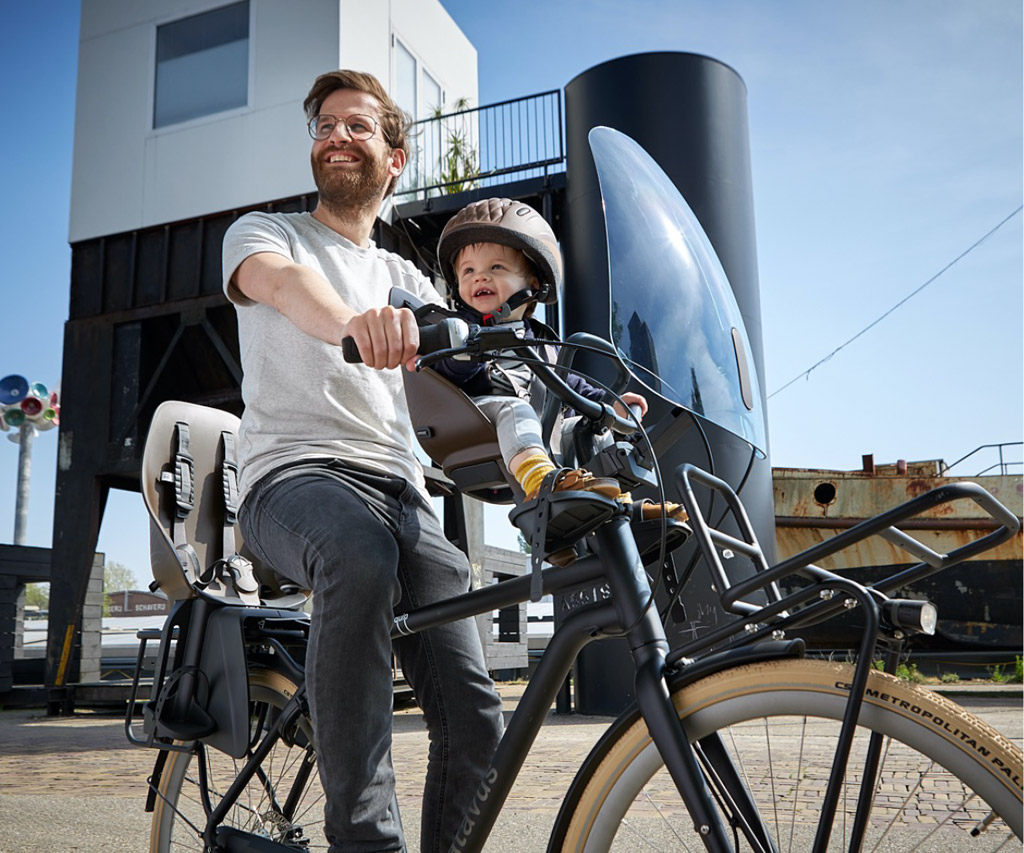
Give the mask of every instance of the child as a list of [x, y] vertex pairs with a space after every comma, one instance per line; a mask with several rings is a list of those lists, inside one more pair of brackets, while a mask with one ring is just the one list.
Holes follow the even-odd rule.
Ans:
[[[523, 320], [527, 323], [526, 338], [542, 339], [552, 334], [544, 325], [531, 318], [537, 302], [555, 303], [562, 283], [561, 257], [553, 231], [540, 214], [524, 203], [493, 198], [469, 204], [446, 224], [439, 241], [438, 258], [458, 314], [471, 322], [482, 325]], [[543, 445], [539, 416], [532, 399], [534, 373], [511, 352], [508, 357], [483, 363], [446, 359], [434, 368], [464, 390], [494, 424], [505, 465], [521, 487], [528, 502], [536, 496], [545, 477], [556, 468]], [[596, 477], [582, 468], [559, 473], [552, 491], [590, 491], [607, 497], [628, 499], [615, 479]], [[575, 374], [562, 377], [576, 392], [591, 400], [605, 401], [607, 394]], [[629, 391], [620, 396], [626, 405], [639, 407], [641, 418], [647, 411], [646, 399]], [[641, 510], [644, 519], [661, 516], [662, 506], [646, 503]], [[678, 504], [669, 504], [666, 511], [674, 520], [686, 520], [685, 512]], [[629, 417], [617, 399], [612, 405], [620, 416]], [[535, 347], [538, 356], [550, 360], [543, 345]]]

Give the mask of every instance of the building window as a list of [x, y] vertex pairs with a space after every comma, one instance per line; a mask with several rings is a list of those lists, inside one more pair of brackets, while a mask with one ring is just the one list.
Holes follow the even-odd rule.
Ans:
[[442, 106], [442, 91], [441, 86], [425, 69], [422, 72], [424, 111], [420, 118], [426, 118], [440, 113]]
[[397, 104], [415, 120], [421, 120], [433, 116], [443, 106], [443, 91], [441, 85], [430, 73], [413, 53], [399, 38], [395, 37], [393, 41], [394, 53], [394, 84], [392, 96]]
[[415, 120], [419, 118], [417, 107], [417, 65], [415, 57], [400, 41], [396, 40], [394, 57], [395, 69], [395, 89], [393, 96], [397, 104], [408, 113]]
[[156, 73], [153, 127], [158, 128], [243, 106], [248, 103], [249, 51], [249, 1], [243, 1], [157, 27]]
[[[440, 83], [431, 75], [413, 52], [396, 36], [393, 41], [394, 81], [392, 96], [397, 104], [411, 116], [414, 121], [427, 119], [442, 113], [444, 93]], [[398, 186], [398, 192], [438, 180], [439, 168], [439, 144], [436, 138], [439, 131], [439, 127], [429, 126], [417, 130], [409, 141], [408, 162]]]

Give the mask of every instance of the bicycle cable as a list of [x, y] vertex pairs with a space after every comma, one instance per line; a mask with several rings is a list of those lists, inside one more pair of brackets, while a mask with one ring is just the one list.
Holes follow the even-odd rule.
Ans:
[[[602, 636], [612, 638], [625, 636], [635, 628], [644, 618], [655, 600], [663, 579], [666, 554], [667, 518], [664, 512], [666, 498], [660, 466], [648, 433], [640, 421], [630, 410], [621, 397], [605, 383], [568, 365], [557, 365], [540, 358], [528, 358], [516, 353], [515, 359], [524, 364], [540, 364], [564, 373], [577, 375], [604, 391], [622, 406], [627, 415], [626, 419], [634, 424], [652, 460], [652, 468], [657, 484], [657, 493], [663, 509], [660, 521], [659, 570], [655, 576], [655, 580], [648, 598], [637, 617], [631, 625], [618, 632], [601, 632]], [[523, 344], [528, 346], [545, 344], [549, 345], [570, 347], [580, 351], [588, 351], [607, 358], [612, 358], [611, 354], [604, 350], [590, 345], [572, 342], [543, 340], [535, 344]]]

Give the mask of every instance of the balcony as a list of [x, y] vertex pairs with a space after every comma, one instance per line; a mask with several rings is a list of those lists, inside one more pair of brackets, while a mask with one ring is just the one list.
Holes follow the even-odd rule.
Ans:
[[410, 135], [408, 164], [395, 194], [395, 201], [399, 205], [494, 187], [505, 187], [518, 181], [537, 179], [546, 182], [554, 173], [564, 173], [565, 167], [561, 90], [553, 90], [480, 107], [461, 109], [416, 122]]

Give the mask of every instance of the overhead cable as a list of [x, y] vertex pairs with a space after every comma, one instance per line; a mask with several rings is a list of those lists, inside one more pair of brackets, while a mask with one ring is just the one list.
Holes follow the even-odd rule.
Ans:
[[787, 388], [801, 378], [808, 378], [811, 372], [832, 358], [843, 349], [876, 325], [901, 306], [936, 280], [990, 237], [1011, 219], [1024, 209], [1023, 204], [1007, 216], [930, 278], [898, 302], [872, 322], [806, 370], [800, 373], [784, 385], [768, 395], [769, 399]]

